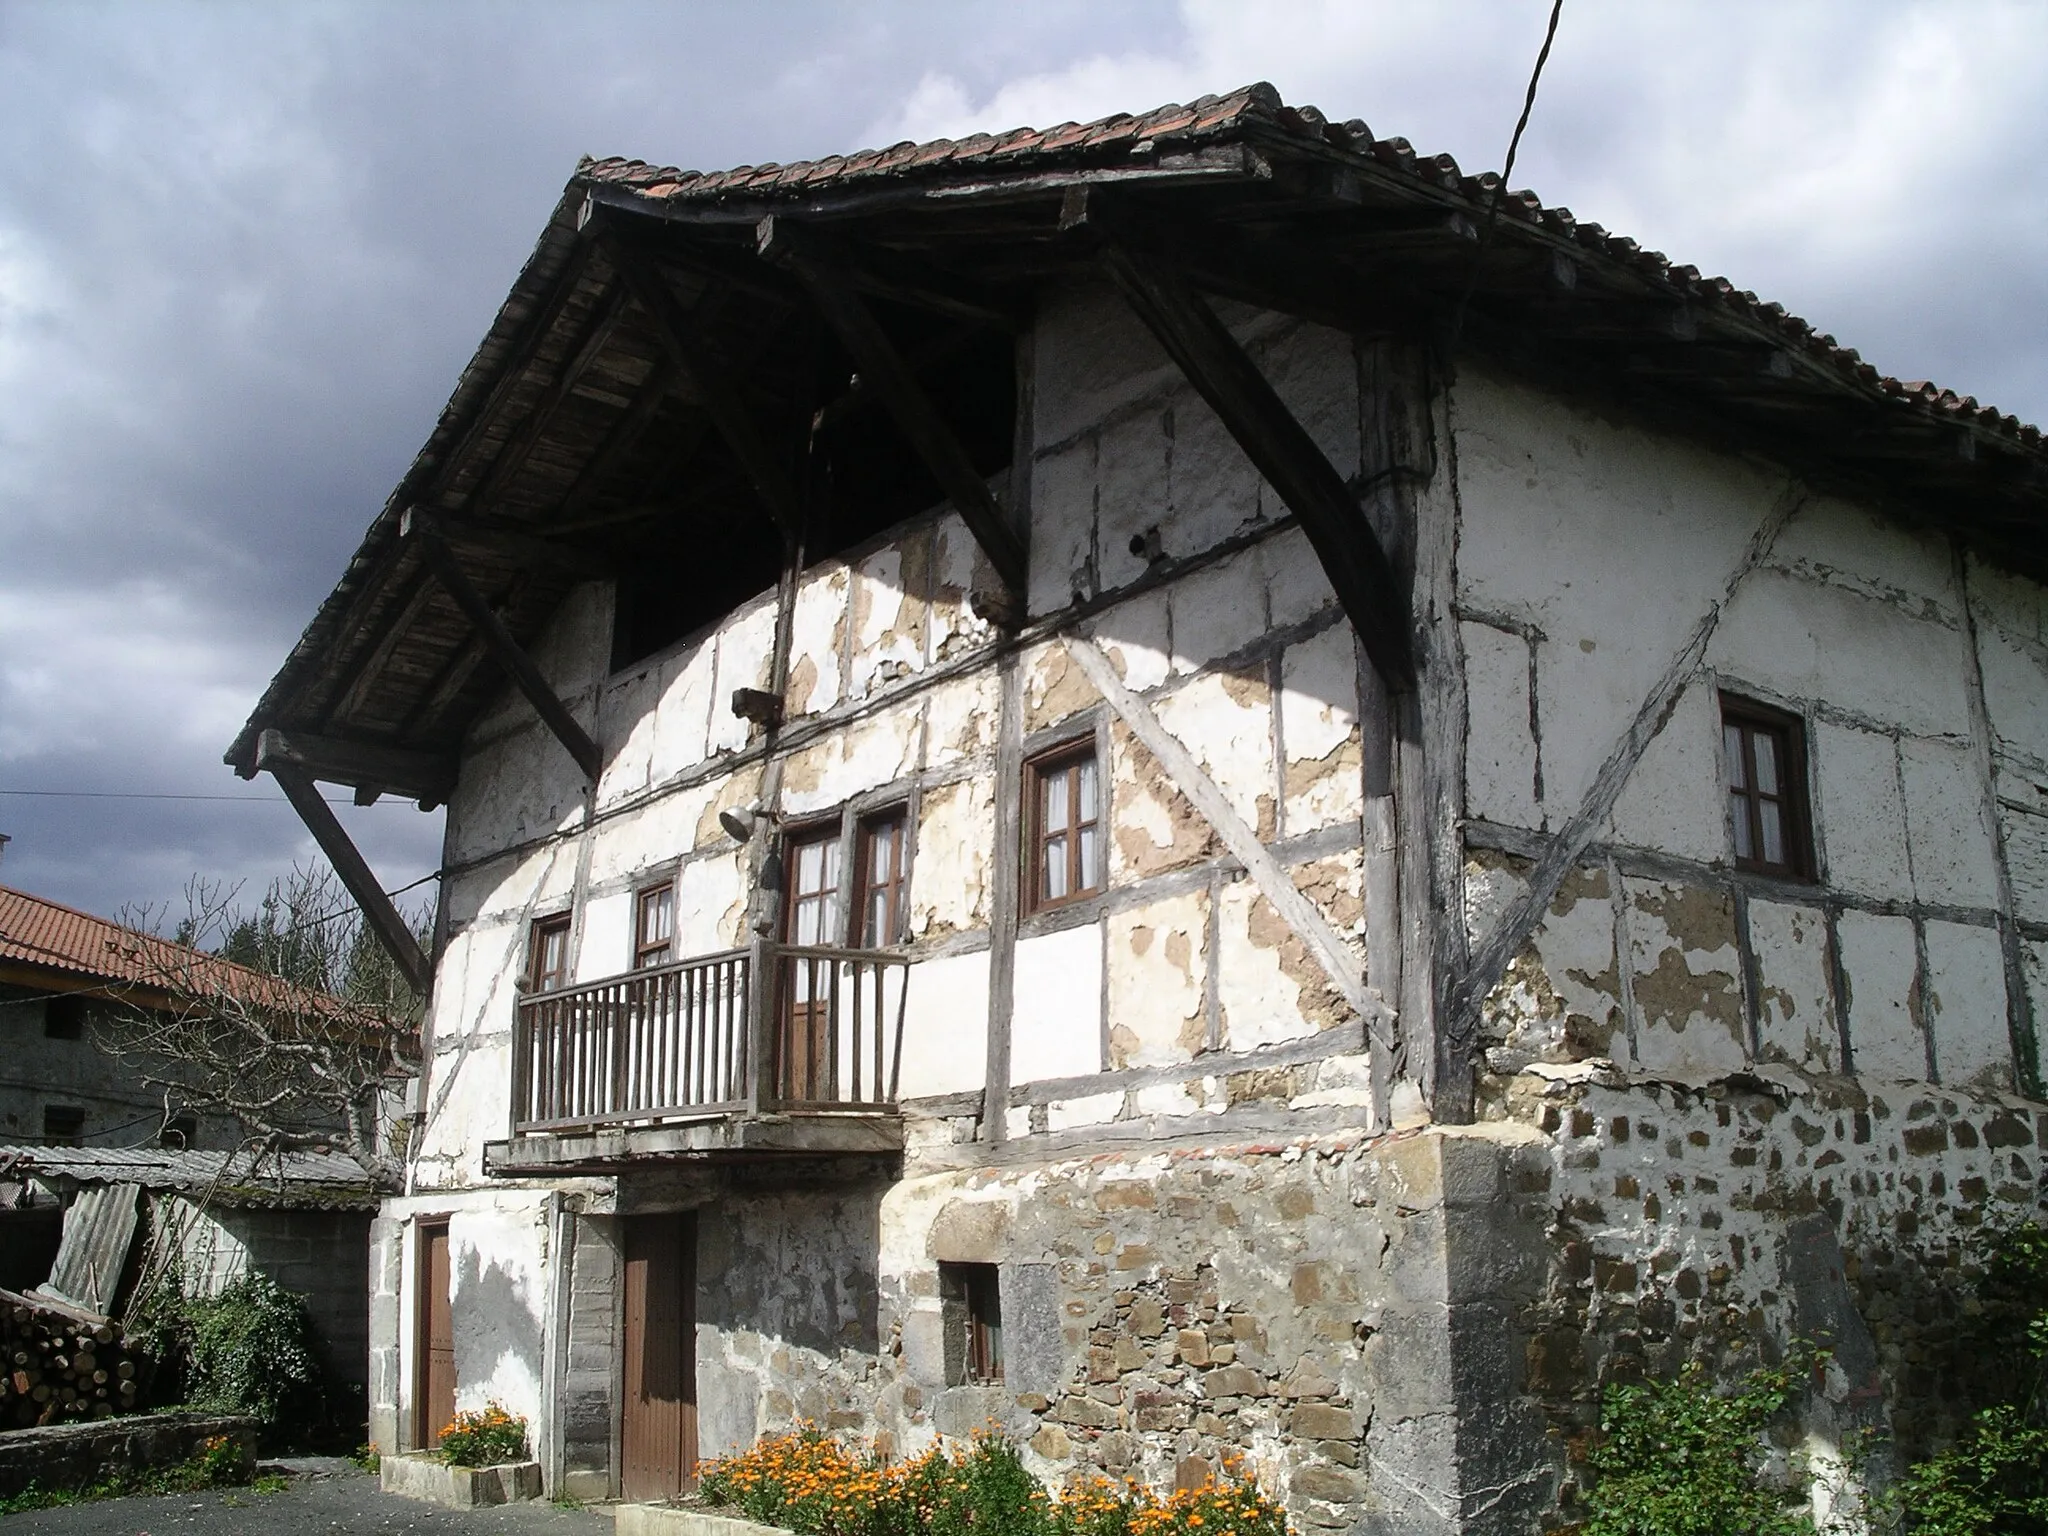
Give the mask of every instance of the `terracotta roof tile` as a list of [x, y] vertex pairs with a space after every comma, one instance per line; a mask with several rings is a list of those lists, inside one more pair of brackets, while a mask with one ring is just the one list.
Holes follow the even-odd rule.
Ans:
[[164, 987], [168, 978], [186, 975], [203, 976], [209, 985], [252, 986], [265, 992], [286, 986], [275, 977], [13, 888], [0, 886], [0, 959], [85, 981]]

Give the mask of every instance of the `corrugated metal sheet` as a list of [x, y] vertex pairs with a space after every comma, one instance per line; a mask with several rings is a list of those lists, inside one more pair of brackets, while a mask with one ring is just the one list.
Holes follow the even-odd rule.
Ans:
[[114, 1301], [138, 1225], [140, 1184], [118, 1183], [85, 1189], [65, 1214], [61, 1244], [50, 1278], [32, 1294], [44, 1294], [104, 1316]]
[[211, 1191], [216, 1202], [231, 1205], [376, 1205], [377, 1197], [360, 1166], [348, 1157], [330, 1153], [296, 1151], [272, 1154], [143, 1148], [46, 1147], [0, 1147], [0, 1169], [8, 1177], [27, 1175], [69, 1179], [95, 1186], [117, 1181], [141, 1188], [196, 1193]]

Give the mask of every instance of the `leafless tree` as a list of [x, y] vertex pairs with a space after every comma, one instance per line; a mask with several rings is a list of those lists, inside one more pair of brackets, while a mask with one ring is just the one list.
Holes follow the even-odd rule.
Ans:
[[236, 905], [237, 889], [196, 879], [186, 888], [187, 910], [168, 940], [160, 935], [165, 913], [130, 912], [123, 923], [137, 934], [124, 971], [130, 979], [117, 1007], [96, 1032], [98, 1043], [181, 1108], [237, 1118], [251, 1148], [261, 1153], [327, 1148], [352, 1157], [379, 1188], [398, 1188], [403, 1175], [406, 1088], [418, 1072], [419, 1004], [329, 871], [303, 867], [273, 884], [253, 914]]

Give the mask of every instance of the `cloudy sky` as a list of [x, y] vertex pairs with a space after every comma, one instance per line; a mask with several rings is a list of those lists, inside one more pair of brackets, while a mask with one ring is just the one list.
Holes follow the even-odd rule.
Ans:
[[[242, 785], [220, 755], [428, 430], [581, 153], [623, 154], [702, 170], [1138, 109], [1267, 78], [1285, 95], [1480, 169], [1499, 167], [1548, 10], [1544, 0], [1057, 0], [696, 3], [85, 3], [0, 0], [0, 369], [0, 833], [11, 834], [0, 881], [102, 911], [174, 900], [191, 874], [261, 885], [311, 850], [294, 816], [265, 784]], [[2048, 401], [2048, 6], [1851, 0], [1570, 0], [1515, 178], [1547, 199], [1787, 305], [1899, 376], [1933, 379], [2043, 422]], [[391, 804], [342, 812], [388, 887], [432, 870], [440, 818]]]

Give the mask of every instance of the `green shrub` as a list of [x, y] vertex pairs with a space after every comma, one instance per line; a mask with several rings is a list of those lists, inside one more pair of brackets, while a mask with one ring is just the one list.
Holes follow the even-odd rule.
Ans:
[[253, 1414], [269, 1433], [289, 1436], [310, 1429], [321, 1417], [322, 1380], [312, 1328], [303, 1297], [283, 1289], [267, 1276], [251, 1270], [212, 1298], [193, 1298], [184, 1303], [189, 1325], [187, 1396], [191, 1405], [206, 1411]]
[[1794, 1395], [1794, 1378], [1790, 1370], [1761, 1368], [1750, 1373], [1732, 1393], [1716, 1393], [1699, 1363], [1691, 1363], [1671, 1382], [1609, 1386], [1603, 1397], [1601, 1437], [1588, 1454], [1587, 1464], [1595, 1479], [1587, 1500], [1591, 1516], [1584, 1530], [1590, 1536], [1815, 1536], [1811, 1518], [1796, 1509], [1794, 1494], [1769, 1484], [1762, 1475], [1766, 1431]]
[[451, 1423], [439, 1432], [439, 1451], [444, 1460], [454, 1466], [479, 1467], [526, 1460], [526, 1420], [509, 1413], [493, 1400], [484, 1409], [459, 1412]]

